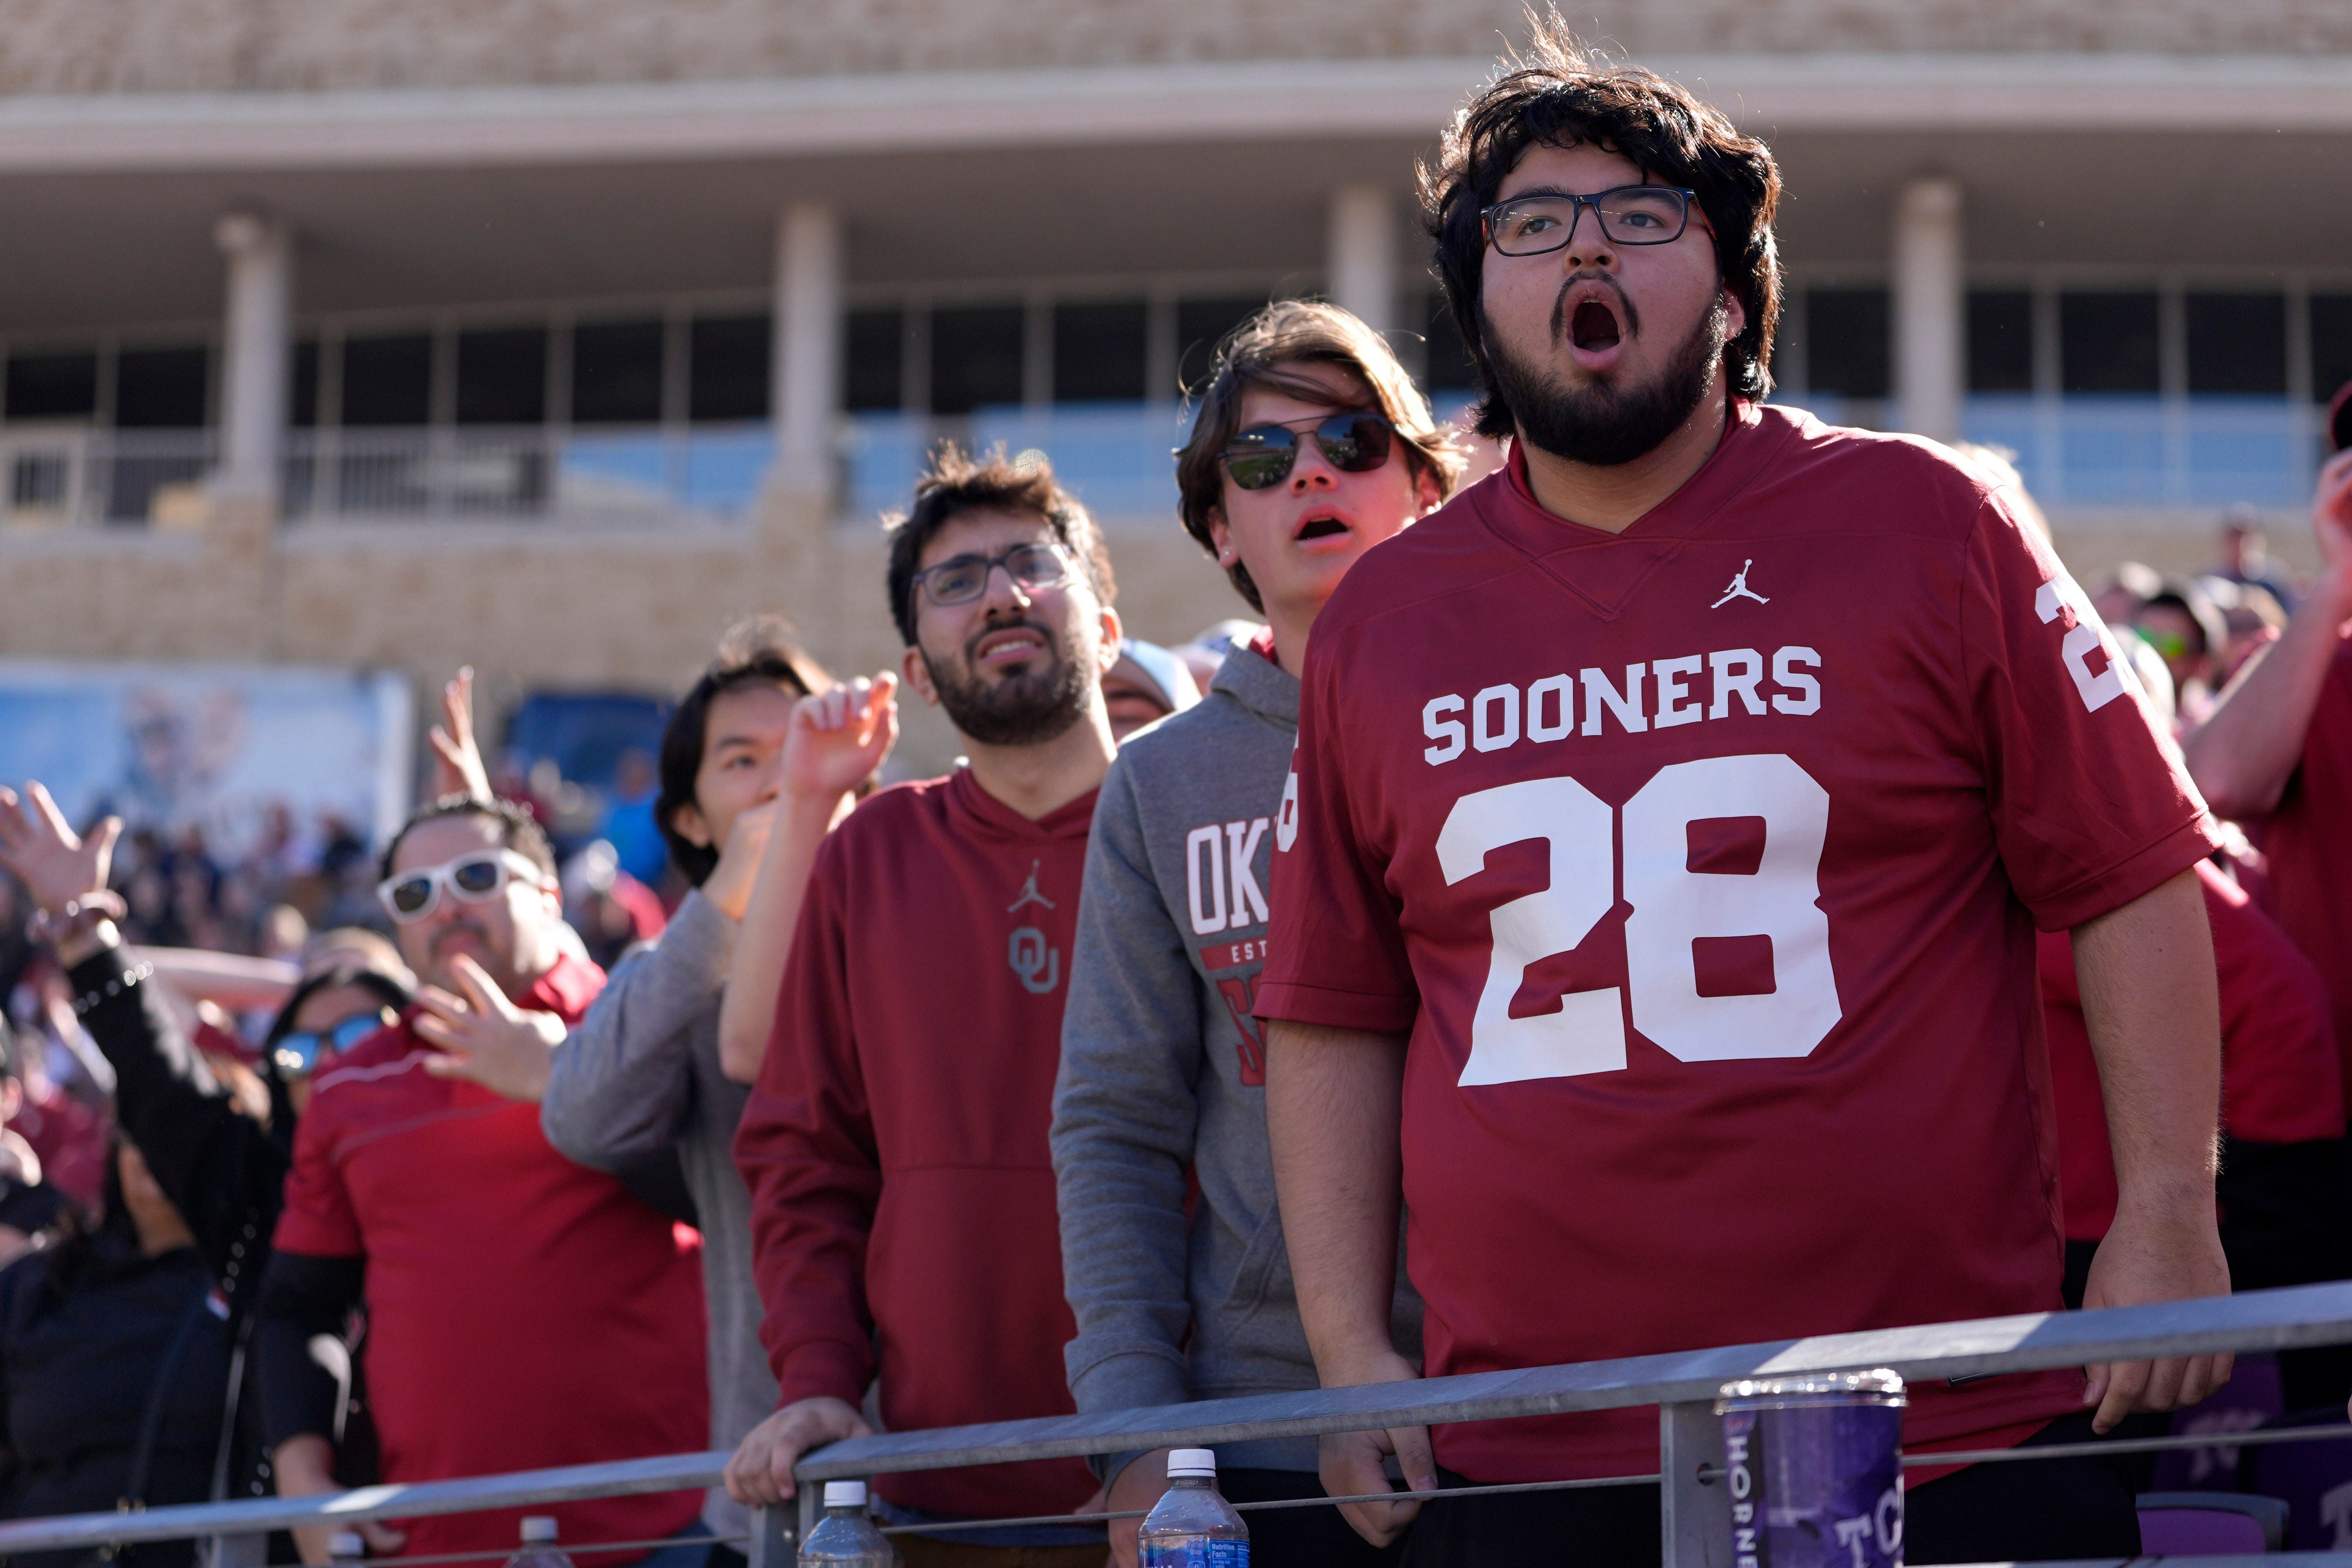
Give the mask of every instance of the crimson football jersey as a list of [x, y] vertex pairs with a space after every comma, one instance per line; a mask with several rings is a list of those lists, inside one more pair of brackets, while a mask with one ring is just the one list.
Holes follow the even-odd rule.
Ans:
[[[1307, 663], [1294, 794], [1276, 829], [1271, 954], [1256, 999], [1260, 1016], [1409, 1035], [1402, 1131], [1410, 1274], [1427, 1301], [1428, 1373], [1470, 1373], [2058, 1308], [2063, 1258], [2033, 928], [2065, 929], [2120, 907], [2191, 865], [2210, 847], [2207, 814], [2077, 585], [1980, 479], [1930, 443], [1829, 427], [1799, 412], [1738, 403], [1719, 449], [1675, 495], [1618, 535], [1560, 521], [1532, 500], [1520, 458], [1366, 556], [1318, 619]], [[1442, 1462], [1483, 1483], [1654, 1469], [1655, 1416], [1643, 1410], [1439, 1427]], [[2069, 1370], [1915, 1387], [1906, 1441], [2011, 1440], [2079, 1404], [2082, 1375]]]

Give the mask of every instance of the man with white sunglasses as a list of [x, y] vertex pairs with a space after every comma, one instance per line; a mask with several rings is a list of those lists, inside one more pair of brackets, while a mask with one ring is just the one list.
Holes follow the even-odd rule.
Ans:
[[[605, 985], [562, 924], [552, 850], [539, 826], [513, 805], [454, 795], [420, 809], [388, 846], [379, 895], [396, 925], [403, 955], [444, 997], [353, 1047], [315, 1080], [311, 1108], [301, 1121], [256, 1331], [261, 1398], [280, 1494], [333, 1491], [339, 1381], [312, 1357], [315, 1338], [338, 1333], [353, 1305], [368, 1308], [367, 1362], [385, 1482], [398, 1483], [671, 1453], [698, 1447], [706, 1436], [698, 1242], [606, 1174], [570, 1162], [546, 1142], [537, 1106], [452, 1070], [471, 1019], [536, 1029], [556, 1044]], [[695, 1526], [701, 1494], [683, 1492], [549, 1505], [567, 1542], [658, 1540]], [[410, 1552], [489, 1552], [513, 1544], [520, 1510], [415, 1520], [406, 1531]], [[699, 1564], [704, 1548], [677, 1546], [637, 1556], [662, 1568]]]

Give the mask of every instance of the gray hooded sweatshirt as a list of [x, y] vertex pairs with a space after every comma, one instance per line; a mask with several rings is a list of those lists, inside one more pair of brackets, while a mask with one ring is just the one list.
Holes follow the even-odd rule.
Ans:
[[[1070, 1386], [1080, 1413], [1314, 1388], [1318, 1381], [1299, 1318], [1276, 1197], [1265, 1115], [1263, 1032], [1250, 1011], [1268, 936], [1265, 896], [1277, 814], [1296, 742], [1300, 682], [1255, 650], [1234, 648], [1201, 704], [1130, 736], [1108, 771], [1094, 816], [1073, 956], [1050, 1142], [1057, 1181], [1066, 1289], [1078, 1331], [1065, 1351]], [[1223, 1466], [1315, 1471], [1317, 1442], [1306, 1436], [1220, 1446]], [[1392, 1331], [1402, 1352], [1418, 1360], [1421, 1307], [1402, 1275], [1402, 1246]], [[1186, 1217], [1187, 1168], [1197, 1173], [1199, 1200]], [[1123, 1453], [1097, 1462], [1108, 1478], [1136, 1456]]]

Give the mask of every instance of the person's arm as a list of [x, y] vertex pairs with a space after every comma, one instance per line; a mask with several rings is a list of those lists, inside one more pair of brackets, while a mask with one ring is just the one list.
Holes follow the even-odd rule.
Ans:
[[[309, 1497], [341, 1491], [333, 1471], [352, 1383], [350, 1350], [342, 1336], [351, 1313], [362, 1300], [365, 1260], [357, 1257], [320, 1257], [280, 1250], [273, 1255], [267, 1270], [254, 1331], [255, 1377], [261, 1405], [265, 1444], [278, 1496]], [[334, 1524], [292, 1530], [303, 1563], [327, 1563]], [[388, 1556], [404, 1543], [404, 1532], [371, 1521], [358, 1525], [374, 1553]]]
[[867, 1251], [882, 1184], [878, 1159], [851, 1020], [846, 931], [836, 887], [847, 874], [826, 869], [836, 842], [821, 854], [788, 963], [772, 1042], [739, 1126], [734, 1151], [750, 1195], [755, 1278], [765, 1310], [760, 1335], [779, 1384], [779, 1409], [748, 1434], [725, 1468], [725, 1485], [734, 1500], [751, 1506], [772, 1504], [794, 1496], [793, 1465], [811, 1447], [870, 1431], [857, 1407], [874, 1371], [873, 1325], [864, 1292]]
[[[2107, 914], [2074, 928], [2073, 936], [2084, 1017], [2099, 1071], [2118, 1189], [2116, 1215], [2091, 1266], [2084, 1307], [2127, 1305], [2229, 1293], [2230, 1279], [2219, 1237], [2213, 1196], [2221, 1063], [2213, 946], [2198, 880], [2190, 869]], [[2196, 1403], [2229, 1378], [2231, 1357], [2220, 1355], [2103, 1364], [2093, 1368], [2084, 1402], [2096, 1406], [2095, 1428], [2105, 1433], [2132, 1410], [2163, 1410]]]
[[720, 907], [742, 923], [720, 1013], [719, 1042], [721, 1070], [730, 1080], [753, 1083], [775, 1024], [780, 984], [810, 875], [822, 841], [855, 804], [855, 790], [880, 766], [897, 739], [896, 677], [887, 672], [803, 699], [796, 704], [788, 733], [774, 819], [750, 888]]
[[[1406, 1037], [1271, 1019], [1266, 1026], [1266, 1108], [1278, 1200], [1303, 1325], [1324, 1387], [1418, 1379], [1420, 1373], [1395, 1347], [1390, 1334], [1400, 1208], [1402, 1098]], [[1389, 1490], [1382, 1457], [1394, 1454], [1412, 1491], [1435, 1489], [1435, 1465], [1425, 1426], [1327, 1436], [1321, 1442], [1321, 1480], [1332, 1496]], [[1377, 1546], [1397, 1539], [1418, 1512], [1417, 1502], [1349, 1504], [1341, 1510], [1360, 1534]]]
[[299, 965], [288, 961], [186, 948], [157, 947], [142, 944], [137, 950], [138, 960], [152, 965], [156, 978], [165, 981], [191, 1001], [209, 1001], [237, 1013], [278, 1009], [300, 978]]
[[[1178, 1404], [1191, 1397], [1183, 1341], [1192, 1320], [1185, 1173], [1192, 1160], [1199, 1113], [1197, 1085], [1204, 1069], [1201, 988], [1150, 867], [1127, 762], [1121, 760], [1108, 777], [1092, 826], [1071, 963], [1050, 1142], [1058, 1193], [1065, 1289], [1077, 1329], [1064, 1352], [1071, 1393], [1080, 1413]], [[1129, 1451], [1098, 1461], [1113, 1512], [1150, 1508], [1167, 1487], [1164, 1455]], [[1135, 1560], [1137, 1520], [1113, 1520], [1110, 1528], [1114, 1560], [1129, 1568]]]
[[2184, 742], [2189, 771], [2214, 813], [2227, 819], [2260, 816], [2275, 808], [2301, 762], [2307, 730], [2352, 610], [2352, 450], [2338, 454], [2321, 470], [2313, 504], [2313, 525], [2322, 561], [2322, 570], [2279, 639], [2252, 657], [2223, 692], [2213, 713]]
[[615, 1171], [672, 1145], [690, 1108], [692, 1089], [690, 1030], [720, 996], [736, 942], [736, 926], [699, 892], [689, 893], [656, 942], [623, 958], [588, 1012], [555, 1053], [541, 1104], [541, 1125], [551, 1143], [567, 1157], [597, 1169]]

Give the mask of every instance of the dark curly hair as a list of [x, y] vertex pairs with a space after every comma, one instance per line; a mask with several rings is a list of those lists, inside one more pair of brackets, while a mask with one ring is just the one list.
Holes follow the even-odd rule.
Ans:
[[1515, 422], [1499, 397], [1484, 341], [1481, 277], [1486, 240], [1481, 211], [1496, 200], [1500, 184], [1531, 145], [1593, 146], [1619, 153], [1663, 182], [1690, 188], [1713, 231], [1718, 272], [1743, 307], [1747, 322], [1723, 353], [1729, 388], [1735, 395], [1759, 399], [1770, 390], [1769, 361], [1781, 303], [1782, 283], [1773, 227], [1781, 184], [1775, 160], [1762, 141], [1741, 134], [1721, 112], [1644, 68], [1608, 60], [1583, 48], [1554, 10], [1538, 19], [1532, 42], [1461, 107], [1444, 133], [1436, 163], [1418, 167], [1423, 215], [1451, 312], [1474, 361], [1484, 395], [1475, 432], [1496, 439], [1515, 434]]

